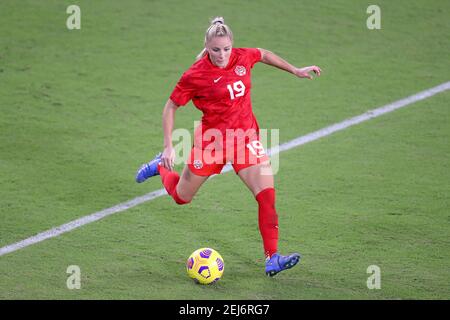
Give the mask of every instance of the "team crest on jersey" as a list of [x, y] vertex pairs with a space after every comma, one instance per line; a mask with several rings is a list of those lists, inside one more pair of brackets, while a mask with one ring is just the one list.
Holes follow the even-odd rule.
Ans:
[[246, 73], [246, 68], [243, 66], [238, 65], [237, 67], [236, 65], [235, 72], [236, 74], [240, 76], [244, 76]]
[[194, 168], [199, 169], [201, 169], [203, 166], [203, 164], [201, 160], [194, 160], [193, 163]]

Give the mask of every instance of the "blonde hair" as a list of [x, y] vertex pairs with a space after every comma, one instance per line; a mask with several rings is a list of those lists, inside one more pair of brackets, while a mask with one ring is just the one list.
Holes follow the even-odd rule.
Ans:
[[206, 53], [207, 52], [206, 47], [207, 42], [209, 42], [212, 38], [217, 37], [223, 37], [228, 36], [232, 42], [233, 40], [233, 35], [231, 30], [229, 26], [226, 25], [223, 17], [215, 17], [211, 22], [211, 23], [208, 29], [206, 30], [204, 42], [204, 47], [202, 51], [197, 55], [196, 59], [197, 61], [203, 57]]

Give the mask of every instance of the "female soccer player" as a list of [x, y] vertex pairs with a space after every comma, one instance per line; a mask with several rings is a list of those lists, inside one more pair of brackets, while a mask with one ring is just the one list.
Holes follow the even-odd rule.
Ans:
[[[270, 161], [259, 139], [259, 127], [252, 110], [250, 94], [251, 82], [251, 70], [255, 63], [262, 62], [289, 72], [300, 78], [312, 79], [310, 71], [320, 76], [321, 69], [316, 66], [297, 68], [270, 51], [258, 48], [233, 48], [233, 35], [231, 30], [224, 22], [223, 17], [216, 17], [206, 31], [203, 51], [199, 55], [196, 62], [182, 75], [164, 107], [163, 114], [164, 150], [151, 161], [141, 166], [136, 175], [136, 181], [140, 183], [153, 176], [160, 175], [164, 186], [170, 196], [180, 205], [189, 203], [202, 185], [211, 175], [220, 173], [226, 163], [230, 161], [236, 173], [254, 195], [258, 204], [258, 221], [266, 258], [265, 271], [269, 277], [296, 265], [302, 257], [297, 253], [285, 256], [277, 254], [278, 234], [278, 218], [275, 207], [275, 196], [274, 181]], [[181, 176], [173, 170], [175, 155], [171, 137], [174, 125], [175, 113], [178, 108], [187, 104], [190, 100], [203, 114], [201, 125], [196, 129], [194, 146]]]

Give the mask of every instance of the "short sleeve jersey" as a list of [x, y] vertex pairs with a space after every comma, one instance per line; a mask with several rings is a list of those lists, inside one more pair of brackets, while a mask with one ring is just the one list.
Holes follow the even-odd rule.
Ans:
[[233, 48], [230, 57], [228, 64], [225, 68], [220, 68], [212, 64], [208, 55], [203, 56], [200, 60], [193, 64], [181, 77], [171, 95], [170, 98], [175, 104], [182, 106], [186, 104], [191, 100], [196, 107], [203, 112], [202, 123], [203, 130], [211, 128], [219, 129], [224, 134], [226, 129], [254, 129], [259, 130], [257, 122], [252, 110], [250, 91], [251, 87], [251, 70], [255, 64], [261, 60], [261, 54], [259, 49], [255, 48]]

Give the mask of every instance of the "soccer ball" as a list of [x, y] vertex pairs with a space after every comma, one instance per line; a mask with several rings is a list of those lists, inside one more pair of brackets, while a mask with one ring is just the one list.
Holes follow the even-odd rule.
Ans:
[[217, 282], [221, 277], [223, 273], [224, 269], [224, 261], [220, 254], [213, 249], [209, 248], [202, 248], [193, 252], [188, 259], [186, 266], [189, 277], [193, 279], [196, 283], [203, 284], [211, 284]]

